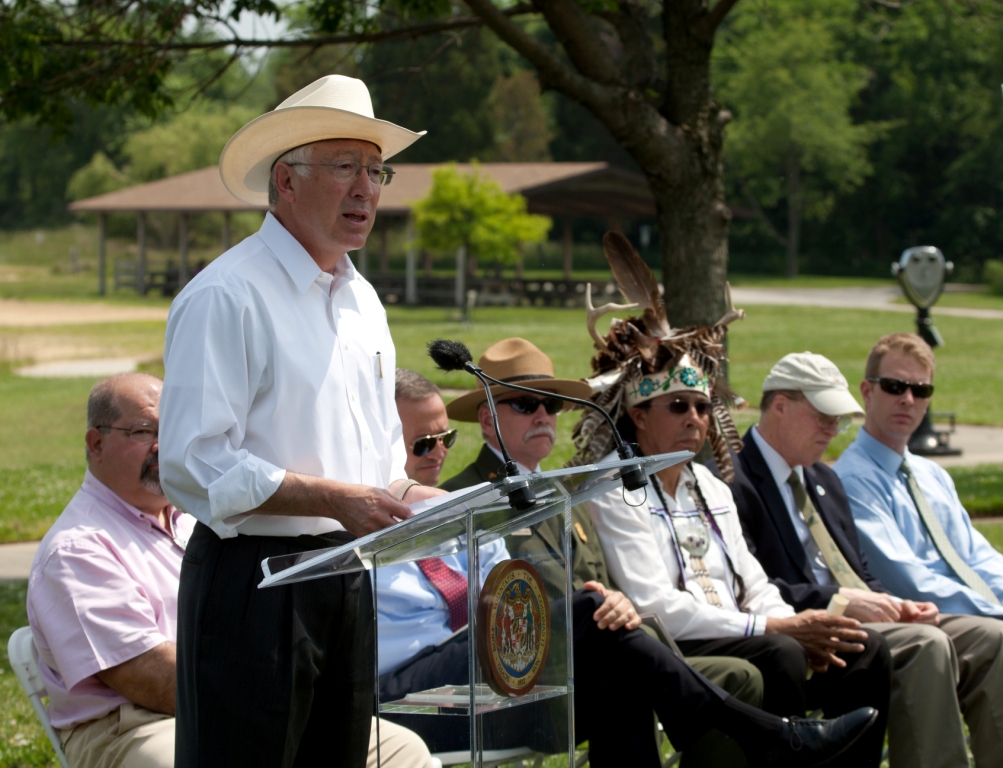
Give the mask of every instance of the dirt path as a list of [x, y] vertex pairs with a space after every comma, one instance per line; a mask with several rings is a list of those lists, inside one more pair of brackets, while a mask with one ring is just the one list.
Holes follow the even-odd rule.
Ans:
[[168, 313], [167, 307], [122, 306], [99, 303], [56, 302], [40, 302], [5, 299], [0, 301], [0, 327], [39, 327], [120, 322], [153, 321], [166, 321]]

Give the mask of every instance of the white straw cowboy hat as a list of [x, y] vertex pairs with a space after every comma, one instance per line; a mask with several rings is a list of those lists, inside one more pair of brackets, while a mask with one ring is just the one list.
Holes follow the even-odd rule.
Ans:
[[379, 147], [385, 160], [406, 148], [427, 132], [416, 133], [386, 121], [375, 119], [369, 90], [361, 80], [339, 75], [330, 75], [321, 78], [290, 96], [273, 110], [249, 122], [231, 138], [221, 153], [219, 167], [222, 180], [227, 189], [240, 200], [257, 205], [268, 205], [268, 184], [273, 164], [279, 156], [292, 149], [313, 142], [331, 139], [353, 139], [371, 142]]
[[[500, 380], [536, 389], [588, 400], [591, 394], [591, 387], [584, 381], [554, 378], [553, 364], [549, 357], [529, 341], [521, 338], [509, 338], [496, 343], [487, 349], [479, 359], [478, 364], [486, 374]], [[459, 421], [477, 422], [480, 405], [487, 402], [483, 386], [453, 399], [446, 407], [448, 417]], [[499, 385], [492, 385], [491, 391], [494, 398], [528, 395], [526, 393]], [[571, 404], [565, 404], [565, 409], [570, 408]]]

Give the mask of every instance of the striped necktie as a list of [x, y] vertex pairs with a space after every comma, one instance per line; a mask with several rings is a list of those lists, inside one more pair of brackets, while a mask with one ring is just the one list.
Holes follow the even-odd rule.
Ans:
[[951, 543], [920, 487], [907, 461], [903, 460], [899, 470], [905, 477], [908, 488], [918, 512], [935, 546], [944, 560], [963, 582], [974, 591], [995, 605], [1000, 605], [1000, 601], [988, 585], [963, 559]]
[[813, 540], [827, 566], [838, 584], [842, 587], [871, 591], [869, 587], [851, 568], [818, 514], [797, 472], [792, 470], [787, 482], [791, 487], [796, 505], [808, 527]]
[[468, 582], [466, 577], [450, 569], [441, 558], [430, 558], [417, 561], [419, 568], [436, 589], [441, 593], [447, 604], [450, 620], [450, 629], [454, 632], [466, 625], [468, 621], [468, 597], [467, 590]]

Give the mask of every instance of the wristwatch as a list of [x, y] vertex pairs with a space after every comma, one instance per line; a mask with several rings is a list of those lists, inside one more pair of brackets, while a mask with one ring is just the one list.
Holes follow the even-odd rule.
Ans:
[[408, 490], [414, 486], [419, 486], [421, 483], [412, 479], [408, 479], [403, 482], [394, 494], [397, 500], [402, 501]]

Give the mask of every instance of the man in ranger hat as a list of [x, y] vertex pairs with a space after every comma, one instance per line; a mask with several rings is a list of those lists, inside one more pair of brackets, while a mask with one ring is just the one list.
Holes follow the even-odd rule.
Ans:
[[241, 201], [270, 207], [260, 230], [207, 266], [175, 299], [168, 318], [160, 440], [161, 478], [168, 499], [198, 520], [184, 557], [180, 578], [177, 665], [177, 765], [362, 766], [366, 761], [373, 701], [374, 640], [370, 578], [364, 572], [259, 591], [262, 559], [338, 545], [411, 516], [406, 504], [440, 493], [406, 479], [401, 429], [394, 403], [395, 352], [383, 309], [373, 289], [354, 268], [346, 253], [363, 247], [372, 228], [381, 189], [394, 175], [385, 161], [422, 135], [374, 118], [368, 89], [360, 80], [333, 75], [314, 82], [238, 131], [223, 150], [219, 168], [224, 185]]
[[[746, 545], [730, 490], [703, 465], [693, 463], [673, 465], [651, 476], [649, 487], [634, 492], [615, 489], [588, 502], [611, 578], [641, 612], [656, 615], [686, 655], [734, 655], [752, 662], [764, 676], [764, 710], [783, 716], [802, 716], [807, 708], [821, 707], [828, 717], [871, 706], [881, 713], [876, 723], [838, 763], [879, 766], [891, 680], [890, 653], [880, 634], [861, 630], [859, 622], [817, 610], [797, 613], [784, 601]], [[719, 322], [705, 328], [671, 329], [653, 276], [624, 237], [609, 233], [603, 243], [615, 276], [630, 275], [632, 280], [617, 279], [627, 298], [644, 309], [643, 316], [614, 321], [607, 336], [601, 338], [594, 328], [598, 315], [615, 307], [593, 309], [589, 300], [588, 325], [600, 353], [593, 359], [595, 400], [616, 420], [625, 439], [637, 443], [645, 456], [686, 450], [697, 454], [708, 438], [723, 475], [732, 479], [729, 447], [740, 449], [741, 444], [727, 411], [723, 372], [724, 340], [729, 322], [745, 316], [731, 307]], [[579, 452], [571, 463], [584, 464], [614, 457], [612, 437], [600, 415], [586, 411], [576, 430]]]

